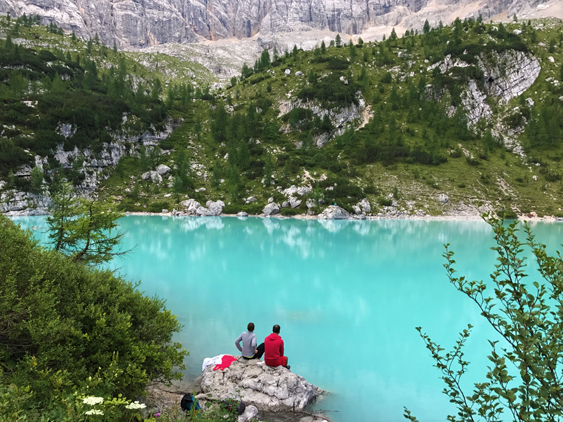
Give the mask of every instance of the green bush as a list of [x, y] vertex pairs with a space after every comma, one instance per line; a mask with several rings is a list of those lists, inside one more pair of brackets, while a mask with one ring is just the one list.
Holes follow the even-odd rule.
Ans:
[[383, 198], [379, 198], [378, 201], [378, 203], [382, 206], [391, 206], [393, 201], [390, 199]]
[[291, 208], [283, 208], [280, 210], [280, 214], [284, 216], [294, 216], [302, 213], [300, 210]]
[[118, 392], [128, 397], [136, 397], [142, 394], [147, 383], [152, 380], [169, 380], [182, 377], [174, 369], [183, 369], [183, 360], [186, 354], [179, 343], [171, 343], [172, 334], [181, 330], [178, 321], [165, 307], [162, 299], [146, 297], [132, 284], [108, 271], [97, 270], [73, 262], [63, 255], [43, 248], [9, 219], [0, 214], [0, 328], [0, 357], [2, 364], [0, 386], [15, 385], [24, 389], [28, 387], [34, 394], [34, 400], [28, 403], [30, 408], [47, 409], [67, 395], [80, 391], [91, 379], [103, 379], [96, 388], [89, 389], [89, 393], [117, 396]]
[[507, 220], [513, 220], [518, 219], [518, 214], [517, 216], [516, 212], [511, 209], [504, 209], [506, 210], [501, 210], [496, 212], [497, 216], [500, 218]]

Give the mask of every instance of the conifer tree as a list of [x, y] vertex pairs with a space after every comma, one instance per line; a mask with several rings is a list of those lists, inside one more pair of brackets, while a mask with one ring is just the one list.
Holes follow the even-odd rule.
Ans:
[[425, 22], [423, 28], [423, 32], [424, 34], [428, 34], [430, 32], [431, 28], [428, 20], [425, 20]]
[[342, 44], [342, 40], [339, 34], [338, 33], [335, 39], [335, 44], [337, 48], [340, 48]]
[[326, 46], [324, 40], [323, 40], [321, 44], [321, 53], [323, 56], [326, 52]]

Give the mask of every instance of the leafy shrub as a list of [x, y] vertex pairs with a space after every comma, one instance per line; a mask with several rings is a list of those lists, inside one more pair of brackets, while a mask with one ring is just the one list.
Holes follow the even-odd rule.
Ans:
[[327, 68], [331, 70], [345, 70], [349, 68], [350, 64], [348, 61], [337, 57], [330, 57], [328, 60], [328, 64]]
[[381, 206], [391, 206], [393, 202], [391, 199], [384, 198], [380, 198], [379, 197], [378, 202]]
[[480, 164], [479, 160], [469, 157], [471, 156], [466, 156], [466, 161], [469, 165], [474, 166], [476, 166]]
[[155, 201], [157, 202], [150, 203], [148, 206], [147, 210], [148, 212], [157, 213], [161, 213], [163, 209], [167, 209], [170, 210], [170, 204], [166, 201]]
[[561, 174], [558, 173], [554, 171], [548, 171], [545, 175], [545, 179], [549, 182], [555, 182], [561, 180]]
[[294, 216], [300, 214], [301, 212], [300, 210], [291, 208], [283, 208], [280, 210], [280, 214], [284, 216]]
[[114, 395], [121, 393], [129, 397], [140, 396], [149, 381], [180, 378], [174, 367], [182, 369], [185, 352], [178, 343], [171, 343], [172, 334], [180, 329], [177, 319], [165, 309], [163, 299], [145, 297], [130, 283], [108, 271], [97, 270], [73, 262], [63, 255], [43, 248], [9, 219], [0, 214], [0, 326], [4, 327], [0, 334], [0, 347], [3, 364], [0, 385], [14, 384], [22, 388], [30, 387], [35, 394], [33, 405], [40, 408], [49, 406], [53, 400], [78, 391], [89, 377], [98, 377], [111, 368], [112, 375], [104, 387], [103, 394]]
[[517, 216], [516, 212], [511, 209], [507, 209], [503, 210], [500, 210], [496, 212], [497, 216], [500, 218], [507, 220], [513, 220], [518, 219], [518, 214]]
[[372, 185], [368, 185], [368, 186], [364, 188], [364, 193], [369, 194], [375, 195], [378, 194], [378, 190], [373, 186]]
[[324, 78], [320, 79], [315, 83], [305, 87], [297, 94], [297, 97], [306, 101], [316, 99], [321, 101], [324, 107], [337, 106], [348, 106], [352, 104], [358, 105], [358, 100], [356, 97], [356, 93], [359, 88], [358, 83], [351, 81], [346, 85], [340, 79], [341, 75], [334, 73]]

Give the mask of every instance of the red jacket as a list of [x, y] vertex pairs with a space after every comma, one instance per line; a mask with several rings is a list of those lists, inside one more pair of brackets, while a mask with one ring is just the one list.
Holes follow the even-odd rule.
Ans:
[[264, 359], [265, 363], [269, 366], [277, 366], [282, 365], [282, 356], [284, 356], [284, 343], [282, 339], [278, 334], [273, 333], [266, 337], [264, 342], [265, 346], [265, 352]]

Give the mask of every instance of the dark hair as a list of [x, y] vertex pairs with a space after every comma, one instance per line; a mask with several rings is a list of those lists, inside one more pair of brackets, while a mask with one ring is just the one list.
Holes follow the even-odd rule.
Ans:
[[250, 322], [247, 327], [248, 331], [252, 332], [252, 330], [253, 332], [255, 327], [254, 323]]
[[273, 326], [273, 333], [279, 334], [280, 330], [280, 326], [276, 324], [276, 325]]

